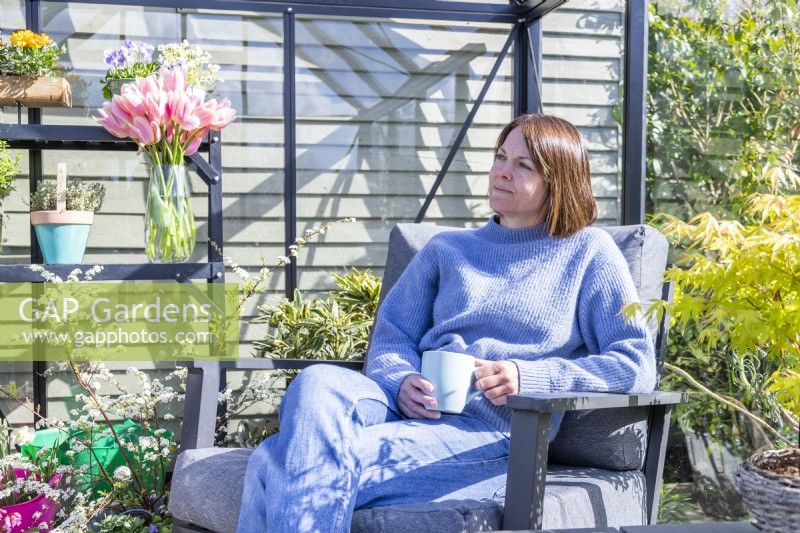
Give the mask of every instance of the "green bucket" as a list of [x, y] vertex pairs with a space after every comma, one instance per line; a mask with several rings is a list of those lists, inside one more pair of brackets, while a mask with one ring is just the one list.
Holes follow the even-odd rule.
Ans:
[[[87, 469], [79, 483], [78, 489], [82, 491], [91, 489], [93, 497], [97, 497], [103, 492], [109, 492], [111, 488], [102, 471], [112, 478], [115, 470], [122, 466], [128, 466], [125, 459], [110, 430], [106, 427], [104, 430], [93, 434], [89, 440], [85, 432], [72, 430], [66, 432], [55, 429], [37, 430], [32, 443], [21, 446], [22, 453], [33, 459], [40, 450], [57, 448], [56, 454], [60, 464], [75, 466], [88, 465]], [[125, 450], [129, 460], [135, 465], [138, 477], [147, 490], [161, 492], [164, 484], [164, 476], [157, 459], [145, 460], [141, 453]], [[137, 443], [140, 437], [160, 438], [131, 419], [112, 426], [123, 443]], [[75, 444], [69, 436], [73, 436], [84, 442], [91, 441], [91, 452], [88, 448], [77, 452], [70, 457], [67, 453]], [[159, 437], [172, 441], [173, 433], [167, 429]]]

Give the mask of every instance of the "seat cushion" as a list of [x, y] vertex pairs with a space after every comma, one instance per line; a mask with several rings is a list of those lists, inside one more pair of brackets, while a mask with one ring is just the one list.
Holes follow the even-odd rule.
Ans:
[[[623, 525], [641, 525], [645, 523], [645, 484], [641, 471], [611, 471], [593, 468], [579, 468], [554, 465], [548, 470], [545, 498], [543, 528], [615, 527]], [[207, 448], [182, 452], [178, 457], [172, 480], [169, 508], [174, 517], [219, 533], [236, 531], [245, 471], [252, 449]], [[497, 499], [450, 501], [389, 506], [357, 510], [353, 516], [352, 532], [384, 533], [418, 531], [452, 532], [497, 530], [501, 528], [504, 493], [504, 487], [499, 487]]]

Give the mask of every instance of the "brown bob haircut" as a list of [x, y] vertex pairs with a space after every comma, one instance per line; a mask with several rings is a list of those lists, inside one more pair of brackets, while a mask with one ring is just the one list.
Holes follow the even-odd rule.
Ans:
[[505, 126], [499, 135], [495, 149], [495, 154], [499, 150], [509, 133], [517, 127], [521, 128], [535, 168], [543, 177], [549, 188], [549, 211], [547, 215], [548, 232], [551, 236], [568, 237], [594, 222], [597, 215], [596, 203], [592, 191], [588, 153], [583, 137], [574, 125], [557, 117], [541, 114], [522, 114]]

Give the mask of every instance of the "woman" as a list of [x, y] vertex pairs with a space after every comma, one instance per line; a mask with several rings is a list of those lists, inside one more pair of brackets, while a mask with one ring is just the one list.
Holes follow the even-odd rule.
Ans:
[[[385, 299], [377, 317], [368, 356], [365, 375], [325, 365], [308, 368], [289, 386], [281, 406], [282, 431], [261, 444], [252, 455], [246, 475], [239, 531], [349, 531], [354, 508], [451, 499], [488, 499], [504, 488], [509, 446], [510, 410], [504, 405], [511, 394], [568, 391], [650, 392], [656, 380], [654, 349], [643, 320], [626, 320], [620, 313], [622, 306], [638, 299], [625, 260], [606, 231], [587, 227], [595, 220], [596, 206], [592, 195], [587, 151], [581, 135], [573, 125], [555, 117], [533, 114], [516, 117], [500, 134], [489, 178], [489, 203], [496, 214], [481, 229], [438, 233], [415, 257]], [[476, 384], [483, 394], [469, 403], [460, 416], [437, 413], [431, 385], [419, 375], [421, 353], [427, 349], [466, 353], [476, 357]], [[554, 416], [550, 434], [552, 440], [561, 417]]]

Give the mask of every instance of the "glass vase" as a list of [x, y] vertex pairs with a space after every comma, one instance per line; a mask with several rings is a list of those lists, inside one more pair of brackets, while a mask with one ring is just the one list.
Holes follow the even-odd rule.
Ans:
[[196, 232], [191, 201], [191, 192], [186, 167], [182, 165], [151, 165], [149, 171], [149, 181], [145, 219], [145, 248], [148, 259], [154, 263], [173, 263], [184, 262], [192, 256], [196, 241]]

